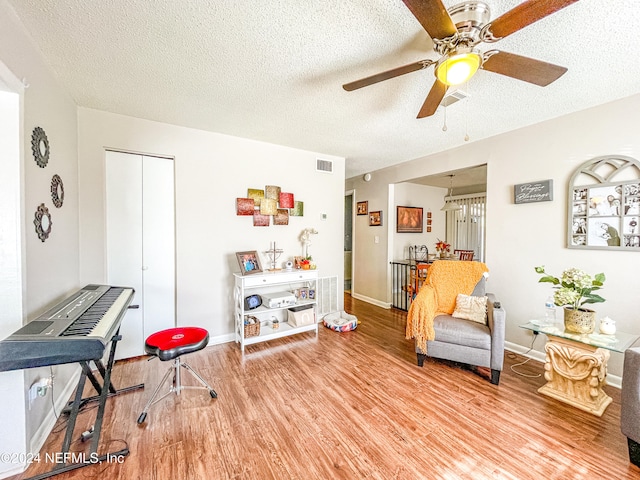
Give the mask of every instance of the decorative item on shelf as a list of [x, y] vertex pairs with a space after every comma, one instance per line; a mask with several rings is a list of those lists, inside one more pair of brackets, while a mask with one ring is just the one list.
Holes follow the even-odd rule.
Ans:
[[269, 271], [276, 271], [281, 269], [277, 267], [277, 261], [280, 256], [284, 250], [276, 248], [276, 242], [271, 242], [269, 251], [263, 252], [268, 255], [270, 260], [270, 266]]
[[56, 208], [61, 208], [63, 204], [64, 200], [64, 188], [63, 183], [60, 176], [56, 174], [52, 177], [51, 186], [51, 194], [53, 203]]
[[616, 326], [615, 321], [610, 318], [608, 316], [603, 318], [600, 321], [600, 326], [599, 328], [601, 333], [607, 335], [614, 335], [616, 332]]
[[450, 244], [447, 243], [439, 239], [437, 239], [437, 241], [435, 245], [436, 250], [438, 253], [440, 258], [443, 259], [448, 257], [450, 250]]
[[603, 272], [593, 277], [576, 268], [569, 268], [563, 272], [561, 278], [554, 277], [545, 272], [544, 266], [535, 267], [536, 273], [544, 275], [539, 281], [553, 284], [555, 289], [554, 300], [555, 305], [564, 307], [564, 317], [565, 331], [573, 333], [583, 334], [592, 333], [595, 329], [596, 320], [595, 311], [582, 307], [586, 304], [600, 303], [606, 301], [602, 296], [593, 293], [602, 287], [606, 278]]
[[242, 275], [252, 274], [257, 273], [262, 273], [262, 268], [257, 251], [247, 251], [243, 252], [236, 252], [236, 256], [241, 270]]
[[51, 228], [52, 224], [51, 215], [47, 207], [42, 202], [37, 208], [35, 213], [35, 217], [33, 222], [35, 226], [35, 230], [37, 235], [39, 239], [43, 242], [48, 238], [51, 232]]
[[272, 329], [275, 330], [279, 329], [279, 319], [275, 318], [277, 317], [272, 317], [271, 324]]
[[308, 270], [311, 269], [312, 261], [311, 257], [307, 257], [309, 258], [305, 258], [300, 261], [300, 268], [304, 270]]
[[247, 315], [244, 319], [244, 337], [246, 338], [260, 335], [260, 320], [256, 317], [251, 315]]
[[35, 127], [32, 133], [32, 151], [36, 164], [41, 168], [45, 168], [48, 163], [50, 155], [50, 149], [47, 136], [44, 130], [40, 127]]
[[301, 233], [299, 238], [303, 246], [303, 255], [305, 259], [311, 259], [309, 252], [309, 248], [311, 245], [310, 239], [311, 235], [318, 234], [318, 231], [314, 228], [305, 228]]

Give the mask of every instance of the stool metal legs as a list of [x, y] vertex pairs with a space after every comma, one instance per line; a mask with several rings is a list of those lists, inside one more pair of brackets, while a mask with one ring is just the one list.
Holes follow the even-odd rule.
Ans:
[[[145, 406], [143, 411], [138, 418], [137, 423], [141, 424], [145, 422], [149, 408], [153, 405], [172, 393], [180, 394], [183, 389], [203, 389], [208, 390], [211, 398], [217, 398], [217, 394], [207, 382], [189, 365], [185, 362], [181, 361], [180, 357], [174, 358], [174, 364], [170, 366]], [[185, 368], [190, 374], [196, 378], [202, 386], [186, 386], [181, 384], [181, 367]], [[172, 372], [174, 373], [172, 386], [165, 394], [158, 398], [156, 398]]]

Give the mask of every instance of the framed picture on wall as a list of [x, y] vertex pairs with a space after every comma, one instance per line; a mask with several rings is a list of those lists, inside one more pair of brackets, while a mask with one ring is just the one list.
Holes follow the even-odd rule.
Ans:
[[397, 233], [423, 233], [423, 207], [417, 207], [397, 206], [397, 230], [396, 228]]
[[[571, 179], [568, 192], [568, 209], [567, 244], [568, 248], [622, 250], [640, 251], [640, 162], [630, 157], [608, 155], [595, 158], [584, 163], [575, 171]], [[594, 179], [601, 182], [593, 184]]]
[[382, 224], [382, 211], [371, 211], [369, 215], [369, 225], [372, 226], [381, 226]]
[[368, 213], [368, 201], [360, 201], [362, 202], [357, 202], [357, 215], [367, 215]]

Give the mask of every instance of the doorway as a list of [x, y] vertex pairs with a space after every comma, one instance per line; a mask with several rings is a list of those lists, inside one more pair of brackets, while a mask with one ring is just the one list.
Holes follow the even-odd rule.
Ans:
[[350, 191], [345, 194], [344, 215], [344, 292], [351, 293], [353, 280], [352, 276], [353, 272], [353, 213], [354, 192]]
[[[24, 262], [22, 246], [24, 241], [22, 227], [25, 216], [21, 202], [24, 196], [23, 191], [24, 185], [21, 173], [21, 156], [20, 147], [23, 142], [21, 131], [22, 104], [24, 92], [23, 86], [4, 64], [0, 62], [0, 158], [0, 226], [2, 247], [0, 253], [0, 338], [5, 338], [23, 326], [23, 268]], [[23, 370], [0, 372], [0, 423], [3, 427], [4, 434], [0, 438], [0, 452], [14, 452], [18, 458], [24, 458], [27, 453], [27, 422], [25, 393], [28, 389], [25, 385], [26, 376]], [[9, 456], [0, 460], [0, 477], [4, 478], [21, 472], [22, 466], [17, 462], [8, 460]]]

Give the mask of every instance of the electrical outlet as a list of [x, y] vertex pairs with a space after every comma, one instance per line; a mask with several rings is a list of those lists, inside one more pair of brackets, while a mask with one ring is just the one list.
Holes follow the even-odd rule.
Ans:
[[42, 378], [32, 384], [29, 390], [29, 409], [37, 397], [45, 397], [47, 393], [49, 387], [53, 386], [53, 378], [51, 375], [50, 377]]

